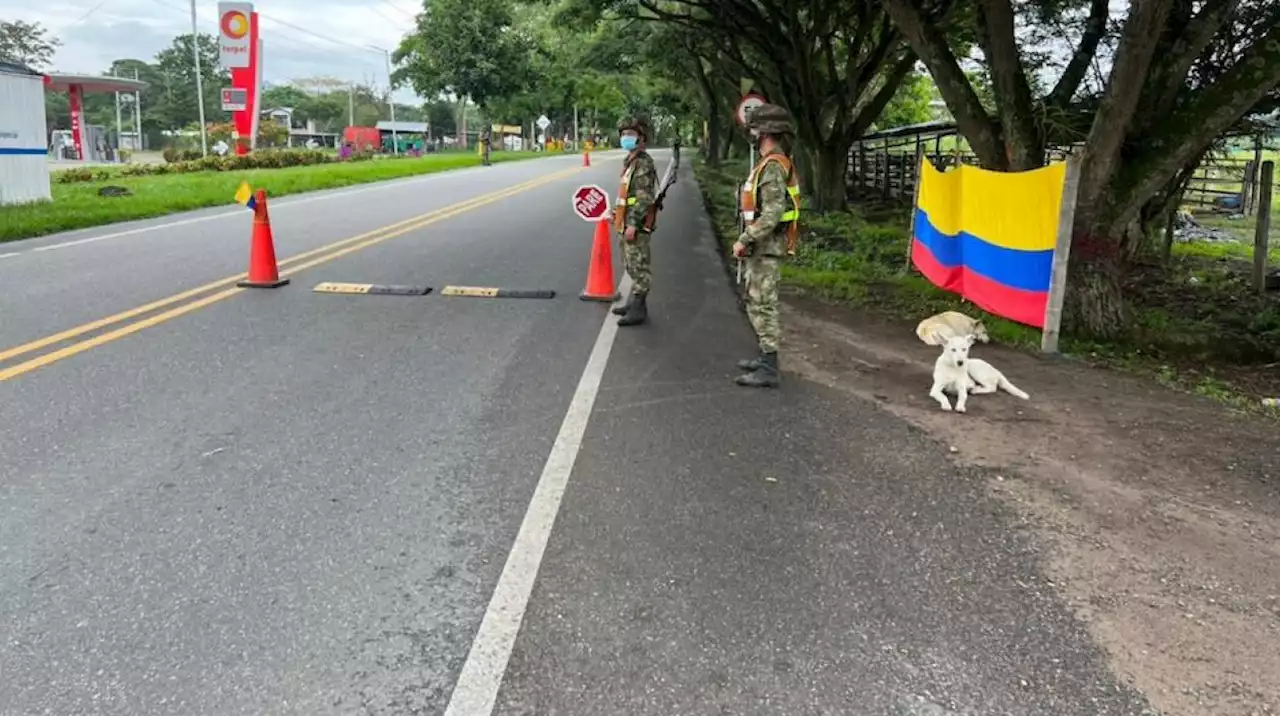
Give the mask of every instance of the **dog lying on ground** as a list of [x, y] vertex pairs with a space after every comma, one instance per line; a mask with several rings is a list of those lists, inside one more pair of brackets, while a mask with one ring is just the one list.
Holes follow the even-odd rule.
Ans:
[[918, 324], [916, 331], [919, 338], [928, 345], [942, 345], [942, 342], [935, 342], [934, 334], [940, 335], [943, 339], [968, 335], [973, 335], [979, 340], [985, 343], [989, 342], [989, 337], [984, 325], [981, 321], [955, 311], [947, 311], [925, 319]]
[[936, 332], [929, 337], [944, 349], [936, 360], [933, 372], [933, 384], [929, 395], [935, 399], [944, 411], [954, 410], [945, 393], [950, 392], [957, 396], [954, 411], [965, 413], [968, 395], [989, 394], [1001, 389], [1021, 399], [1028, 400], [1029, 395], [1010, 382], [1000, 371], [986, 361], [969, 357], [969, 350], [975, 340], [975, 336], [969, 335], [947, 338]]

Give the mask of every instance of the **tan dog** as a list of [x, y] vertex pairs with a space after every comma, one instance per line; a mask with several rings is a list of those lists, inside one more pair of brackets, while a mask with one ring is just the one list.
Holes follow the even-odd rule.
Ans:
[[938, 346], [943, 344], [949, 338], [971, 335], [980, 341], [985, 343], [989, 342], [989, 337], [983, 323], [964, 314], [954, 311], [947, 311], [927, 318], [919, 323], [916, 330], [917, 335], [925, 344]]

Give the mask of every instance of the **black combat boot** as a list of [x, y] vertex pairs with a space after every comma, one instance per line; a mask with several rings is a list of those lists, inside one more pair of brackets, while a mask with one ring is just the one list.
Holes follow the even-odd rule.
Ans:
[[778, 358], [776, 352], [762, 354], [759, 359], [759, 367], [752, 372], [738, 376], [735, 380], [736, 385], [751, 387], [778, 387], [780, 383], [780, 377], [778, 369]]
[[759, 370], [764, 364], [764, 353], [762, 352], [754, 358], [748, 359], [744, 359], [737, 361], [737, 367], [742, 370], [753, 372]]
[[635, 296], [634, 292], [631, 292], [624, 303], [614, 306], [611, 310], [612, 314], [621, 316], [628, 312], [628, 311], [635, 300]]
[[630, 326], [642, 324], [647, 320], [647, 307], [646, 303], [647, 295], [641, 294], [635, 296], [633, 300], [627, 307], [624, 315], [617, 321], [617, 325], [622, 326]]

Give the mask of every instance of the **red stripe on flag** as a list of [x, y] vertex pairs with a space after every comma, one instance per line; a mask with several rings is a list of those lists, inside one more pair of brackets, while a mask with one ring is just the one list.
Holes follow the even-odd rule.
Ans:
[[963, 296], [988, 312], [1024, 324], [1043, 329], [1045, 307], [1047, 302], [1047, 292], [1033, 292], [1005, 286], [961, 266], [952, 268], [941, 265], [923, 243], [913, 237], [912, 246], [912, 260], [917, 269], [932, 283], [943, 289]]

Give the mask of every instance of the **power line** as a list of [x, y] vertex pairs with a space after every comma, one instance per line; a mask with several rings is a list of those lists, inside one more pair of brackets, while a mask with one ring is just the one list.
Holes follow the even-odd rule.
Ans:
[[415, 15], [401, 9], [397, 6], [393, 4], [388, 0], [381, 0], [384, 4], [411, 19], [415, 19]]
[[[258, 11], [258, 17], [325, 41], [358, 50], [364, 53], [372, 52], [369, 48], [327, 36], [309, 29]], [[185, 13], [187, 12], [163, 0], [151, 0], [156, 3]]]
[[365, 53], [372, 52], [369, 48], [360, 46], [352, 43], [330, 37], [324, 35], [286, 21], [259, 13], [259, 16], [270, 21], [329, 42], [365, 52]]
[[[366, 52], [371, 52], [366, 48], [326, 37], [315, 32], [272, 17], [267, 16], [259, 12], [259, 17], [296, 29], [325, 41], [346, 46]], [[292, 38], [286, 33], [273, 33], [268, 42], [283, 41], [286, 45], [290, 44], [297, 48], [308, 50], [322, 50], [327, 48], [308, 41]], [[151, 0], [157, 4], [185, 14], [189, 11], [164, 0]], [[356, 58], [348, 58], [349, 61], [372, 68], [377, 67], [374, 63]]]
[[369, 8], [385, 20], [393, 25], [397, 24], [399, 22], [393, 19], [374, 5]]
[[111, 0], [103, 0], [75, 20], [54, 33], [54, 38], [60, 38], [63, 33], [82, 22], [92, 15]]

